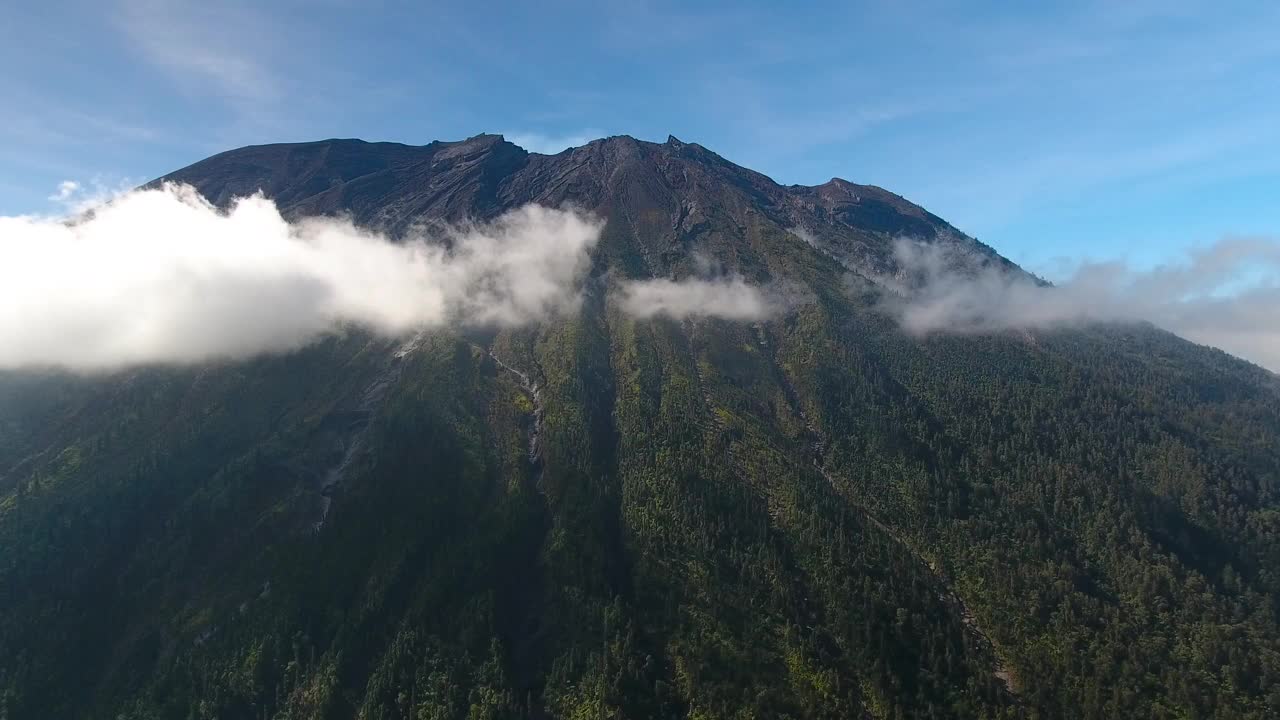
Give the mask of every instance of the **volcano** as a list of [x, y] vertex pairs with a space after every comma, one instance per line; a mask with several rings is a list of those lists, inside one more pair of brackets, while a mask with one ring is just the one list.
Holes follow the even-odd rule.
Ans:
[[[693, 143], [610, 137], [553, 155], [532, 154], [494, 134], [420, 146], [340, 140], [247, 147], [216, 155], [156, 180], [189, 184], [216, 206], [261, 191], [290, 219], [336, 214], [395, 238], [424, 223], [486, 221], [528, 204], [582, 209], [604, 220], [575, 314], [524, 327], [448, 329], [392, 340], [348, 330], [290, 354], [188, 367], [151, 367], [86, 378], [45, 371], [0, 372], [0, 717], [204, 718], [1100, 718], [1275, 717], [1280, 692], [1280, 379], [1263, 369], [1144, 324], [922, 337], [904, 333], [877, 297], [876, 278], [902, 276], [893, 246], [903, 239], [951, 248], [966, 263], [1022, 275], [1016, 264], [924, 209], [882, 188], [835, 179], [818, 186], [783, 186]], [[787, 283], [806, 298], [767, 320], [637, 318], [620, 311], [610, 289], [625, 280], [698, 278], [710, 267], [754, 284]]]

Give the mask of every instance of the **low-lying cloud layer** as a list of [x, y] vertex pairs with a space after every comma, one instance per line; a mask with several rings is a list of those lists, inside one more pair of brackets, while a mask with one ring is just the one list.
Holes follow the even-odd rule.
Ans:
[[[528, 205], [489, 224], [434, 228], [396, 242], [337, 218], [317, 218], [288, 223], [270, 200], [257, 196], [240, 199], [225, 211], [213, 207], [188, 186], [168, 186], [126, 193], [72, 218], [0, 217], [0, 368], [57, 367], [86, 371], [156, 363], [190, 363], [293, 350], [350, 324], [391, 336], [448, 324], [509, 326], [553, 318], [576, 309], [591, 250], [599, 238], [602, 222], [575, 212]], [[908, 333], [973, 333], [1146, 320], [1193, 341], [1218, 347], [1280, 372], [1280, 240], [1234, 237], [1189, 254], [1186, 262], [1141, 271], [1119, 263], [1082, 263], [1066, 281], [1052, 287], [989, 262], [959, 243], [898, 243], [896, 277], [877, 279], [890, 292], [886, 303]], [[736, 321], [766, 321], [804, 301], [803, 293], [783, 284], [754, 285], [705, 261], [698, 264], [701, 278], [621, 282], [614, 300], [623, 311], [635, 317], [713, 317]], [[79, 188], [68, 183], [58, 189], [60, 198], [70, 198]]]
[[354, 325], [392, 336], [448, 323], [510, 325], [534, 321], [572, 310], [579, 299], [579, 283], [602, 226], [597, 220], [572, 212], [529, 206], [508, 214], [491, 224], [436, 229], [396, 242], [333, 218], [287, 223], [271, 201], [259, 196], [240, 199], [225, 213], [213, 207], [188, 186], [130, 192], [71, 220], [28, 217], [0, 217], [0, 369], [43, 365], [90, 371], [147, 363], [185, 363], [293, 350], [344, 325]]
[[618, 302], [624, 312], [642, 319], [663, 315], [677, 319], [692, 317], [712, 317], [737, 321], [755, 321], [764, 320], [784, 312], [796, 303], [795, 294], [773, 286], [765, 287], [749, 284], [738, 275], [716, 279], [687, 279], [679, 281], [660, 279], [628, 282], [621, 285]]
[[887, 283], [902, 292], [893, 305], [905, 330], [916, 333], [946, 332], [967, 333], [1083, 325], [1088, 323], [1148, 321], [1194, 342], [1214, 346], [1280, 372], [1280, 241], [1266, 238], [1230, 238], [1189, 253], [1186, 261], [1139, 271], [1121, 262], [1081, 263], [1067, 280], [1051, 287], [993, 266], [976, 269], [971, 256], [954, 246], [901, 242], [895, 250], [901, 274]]

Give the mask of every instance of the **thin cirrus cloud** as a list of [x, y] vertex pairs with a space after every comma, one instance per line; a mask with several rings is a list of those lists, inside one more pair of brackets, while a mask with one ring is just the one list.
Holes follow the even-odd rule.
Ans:
[[279, 96], [282, 87], [264, 59], [264, 49], [271, 46], [264, 18], [251, 8], [234, 3], [221, 3], [216, 6], [183, 2], [156, 2], [152, 0], [129, 0], [122, 5], [118, 23], [140, 53], [154, 66], [169, 74], [179, 87], [194, 91], [193, 79], [199, 81], [198, 85], [240, 105], [267, 102]]
[[881, 284], [897, 290], [885, 304], [896, 314], [904, 330], [916, 334], [943, 333], [973, 334], [1016, 329], [1075, 327], [1094, 323], [1150, 322], [1194, 342], [1217, 347], [1280, 373], [1280, 257], [1280, 239], [1264, 237], [1233, 237], [1190, 252], [1183, 261], [1140, 270], [1122, 262], [1082, 262], [1061, 284], [1043, 284], [1024, 274], [991, 265], [982, 267], [961, 246], [900, 241], [894, 251], [900, 271], [897, 278], [881, 278]]
[[603, 223], [580, 213], [527, 205], [485, 225], [462, 225], [419, 232], [397, 243], [340, 219], [318, 218], [288, 223], [269, 199], [257, 196], [239, 199], [226, 212], [215, 208], [190, 187], [172, 185], [127, 193], [72, 219], [24, 216], [0, 217], [0, 368], [52, 367], [91, 372], [155, 363], [194, 363], [294, 350], [350, 324], [390, 336], [446, 325], [519, 325], [573, 311], [580, 297], [580, 282]]

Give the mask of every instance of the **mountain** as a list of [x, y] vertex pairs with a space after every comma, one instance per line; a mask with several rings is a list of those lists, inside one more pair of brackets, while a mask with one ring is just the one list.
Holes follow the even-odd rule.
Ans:
[[[0, 373], [0, 718], [599, 718], [944, 718], [1267, 718], [1280, 710], [1280, 382], [1265, 370], [1145, 325], [971, 335], [909, 336], [855, 278], [899, 272], [892, 245], [902, 236], [961, 249], [970, 262], [1023, 272], [993, 251], [897, 194], [836, 179], [817, 187], [780, 186], [695, 144], [611, 137], [548, 157], [484, 135], [419, 147], [345, 140], [239, 148], [162, 178], [190, 184], [216, 205], [261, 190], [290, 218], [339, 213], [395, 236], [424, 221], [486, 220], [528, 203], [576, 206], [606, 219], [577, 314], [539, 325], [507, 330], [441, 330], [407, 341], [346, 332], [285, 356], [87, 377], [33, 371]], [[632, 319], [609, 300], [621, 278], [690, 277], [708, 260], [753, 282], [789, 281], [810, 299], [771, 321]]]

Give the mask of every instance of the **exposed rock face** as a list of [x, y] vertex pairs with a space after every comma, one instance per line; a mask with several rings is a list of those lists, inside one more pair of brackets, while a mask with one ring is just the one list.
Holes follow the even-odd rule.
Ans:
[[[523, 204], [571, 205], [594, 212], [633, 235], [625, 240], [653, 264], [645, 270], [662, 275], [680, 272], [692, 249], [711, 254], [736, 269], [749, 271], [761, 263], [741, 242], [762, 225], [803, 232], [825, 251], [854, 267], [876, 272], [891, 271], [892, 239], [905, 237], [928, 242], [943, 237], [968, 244], [981, 256], [999, 257], [929, 212], [882, 188], [834, 179], [820, 186], [780, 186], [762, 174], [737, 166], [699, 145], [670, 138], [665, 144], [649, 143], [626, 136], [608, 137], [553, 155], [532, 154], [496, 135], [479, 135], [466, 140], [415, 146], [336, 139], [310, 143], [257, 146], [221, 153], [163, 178], [193, 185], [215, 204], [258, 191], [274, 198], [288, 218], [343, 213], [359, 224], [398, 233], [420, 221], [486, 219]], [[612, 233], [615, 243], [624, 234]]]

